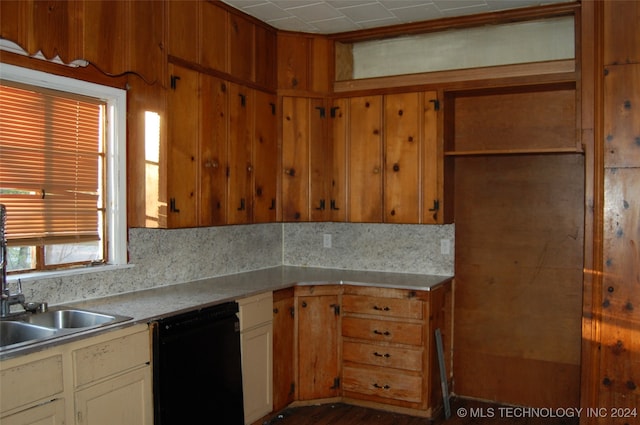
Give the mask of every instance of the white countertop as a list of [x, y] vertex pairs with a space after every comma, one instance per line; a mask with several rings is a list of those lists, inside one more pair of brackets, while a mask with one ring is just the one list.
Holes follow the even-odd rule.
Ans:
[[419, 290], [427, 291], [452, 279], [453, 276], [396, 273], [281, 266], [271, 268], [200, 280], [79, 302], [64, 304], [66, 306], [106, 313], [132, 317], [132, 320], [94, 331], [81, 332], [65, 337], [54, 339], [15, 350], [10, 350], [0, 353], [0, 359], [43, 349], [48, 346], [95, 334], [106, 330], [138, 323], [144, 323], [184, 312], [246, 297], [268, 291], [273, 291], [299, 285], [343, 284]]

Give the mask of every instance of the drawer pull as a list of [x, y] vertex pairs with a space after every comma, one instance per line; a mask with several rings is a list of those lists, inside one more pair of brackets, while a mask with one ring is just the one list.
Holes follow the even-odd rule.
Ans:
[[384, 331], [384, 332], [377, 330], [373, 330], [373, 333], [379, 335], [389, 336], [390, 334], [390, 332], [388, 331]]
[[376, 305], [374, 305], [373, 308], [374, 310], [379, 311], [390, 311], [390, 308], [386, 306], [384, 307], [380, 307]]
[[380, 389], [382, 389], [386, 390], [390, 389], [390, 386], [385, 384], [386, 385], [380, 386], [379, 384], [375, 383], [374, 382], [373, 387]]
[[389, 358], [390, 356], [390, 354], [386, 353], [385, 354], [381, 354], [377, 352], [373, 352], [374, 356], [378, 357], [382, 357]]

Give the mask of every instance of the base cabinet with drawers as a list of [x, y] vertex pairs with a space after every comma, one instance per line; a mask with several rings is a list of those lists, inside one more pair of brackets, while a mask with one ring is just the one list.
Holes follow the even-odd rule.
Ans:
[[153, 425], [153, 412], [150, 337], [147, 325], [136, 325], [65, 344], [57, 345], [39, 352], [0, 361], [0, 379], [2, 386], [0, 397], [0, 422], [7, 425], [20, 424], [59, 425], [63, 424], [92, 425], [112, 424]]
[[[443, 403], [435, 336], [436, 328], [441, 330], [447, 381], [452, 379], [451, 355], [452, 343], [452, 279], [427, 291], [355, 285], [309, 285], [294, 287], [295, 301], [290, 303], [291, 314], [281, 315], [282, 305], [276, 307], [281, 321], [289, 320], [293, 322], [286, 329], [293, 330], [294, 343], [274, 349], [283, 351], [283, 358], [290, 358], [288, 351], [293, 350], [293, 365], [280, 364], [278, 359], [281, 354], [277, 351], [274, 356], [274, 368], [280, 369], [293, 368], [298, 371], [295, 375], [295, 405], [307, 404], [329, 399], [425, 417], [436, 417]], [[291, 299], [292, 295], [289, 289], [288, 297], [280, 297], [279, 291], [273, 295], [275, 299]]]

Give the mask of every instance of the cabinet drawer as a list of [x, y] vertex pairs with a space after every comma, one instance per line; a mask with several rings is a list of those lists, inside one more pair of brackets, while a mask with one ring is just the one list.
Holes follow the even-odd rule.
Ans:
[[75, 374], [75, 385], [80, 386], [145, 364], [150, 362], [150, 344], [148, 331], [144, 331], [99, 343], [82, 348], [73, 351], [73, 358]]
[[273, 297], [271, 292], [269, 292], [238, 300], [239, 309], [240, 329], [242, 331], [263, 324], [271, 322], [273, 317]]
[[416, 371], [422, 371], [422, 349], [418, 349], [394, 347], [348, 341], [344, 341], [343, 346], [343, 360], [350, 362], [365, 364], [384, 367]]
[[416, 319], [423, 319], [423, 302], [418, 300], [397, 299], [357, 295], [349, 295], [345, 294], [343, 297], [343, 310], [347, 312], [376, 315], [380, 317], [392, 317]]
[[421, 324], [371, 319], [352, 317], [344, 317], [342, 323], [342, 336], [347, 337], [377, 341], [382, 341], [420, 346], [423, 344], [423, 330]]
[[0, 375], [0, 381], [2, 388], [0, 395], [0, 406], [2, 413], [46, 398], [50, 399], [55, 395], [63, 391], [63, 383], [62, 366], [63, 364], [62, 355], [53, 355], [53, 356], [20, 364], [3, 369]]
[[417, 403], [422, 402], [422, 377], [398, 373], [396, 371], [387, 371], [379, 369], [370, 369], [354, 367], [344, 367], [343, 372], [343, 390], [372, 396]]

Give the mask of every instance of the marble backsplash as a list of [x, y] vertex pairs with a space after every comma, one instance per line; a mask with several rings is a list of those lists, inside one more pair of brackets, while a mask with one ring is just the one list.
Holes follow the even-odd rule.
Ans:
[[[454, 225], [418, 225], [335, 223], [307, 223], [285, 224], [283, 230], [283, 265], [378, 271], [432, 274], [439, 275], [452, 275], [454, 268]], [[447, 239], [451, 245], [450, 254], [441, 254], [441, 239]], [[331, 235], [331, 248], [324, 248], [324, 235]]]
[[[28, 301], [46, 301], [53, 305], [187, 282], [200, 279], [284, 265], [448, 275], [453, 273], [453, 251], [454, 225], [437, 226], [333, 223], [272, 223], [172, 230], [135, 228], [129, 230], [129, 266], [93, 270], [86, 272], [64, 273], [50, 277], [24, 278], [22, 287]], [[445, 256], [440, 253], [440, 239], [450, 239], [452, 246], [451, 254]], [[332, 248], [323, 248], [324, 234], [331, 234]]]

